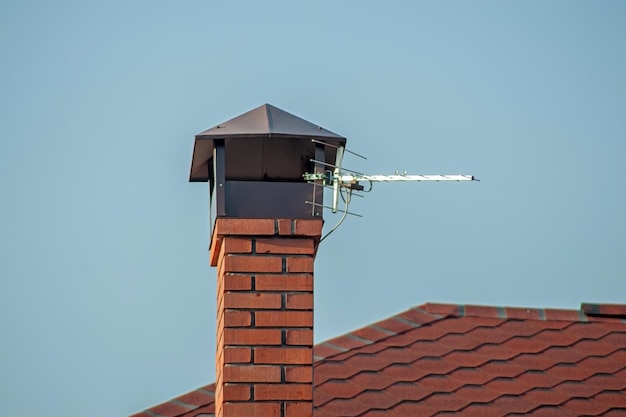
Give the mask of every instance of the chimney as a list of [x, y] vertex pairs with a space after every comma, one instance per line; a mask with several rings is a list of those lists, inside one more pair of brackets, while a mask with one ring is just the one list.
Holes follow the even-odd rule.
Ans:
[[306, 182], [302, 175], [306, 172], [323, 172], [327, 163], [334, 163], [337, 146], [345, 145], [345, 138], [267, 104], [196, 135], [190, 181], [208, 181], [210, 185], [212, 234], [210, 252], [211, 265], [217, 267], [216, 416], [224, 417], [304, 417], [313, 415], [313, 276], [315, 255], [322, 231], [323, 190], [320, 186]]

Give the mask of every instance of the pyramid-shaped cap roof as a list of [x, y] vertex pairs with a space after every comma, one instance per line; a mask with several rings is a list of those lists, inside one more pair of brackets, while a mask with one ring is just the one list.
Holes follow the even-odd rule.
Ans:
[[196, 135], [196, 139], [232, 138], [239, 137], [275, 136], [284, 136], [298, 138], [325, 138], [345, 141], [345, 138], [330, 131], [269, 104], [265, 104], [261, 106], [204, 131]]
[[284, 138], [292, 138], [298, 140], [304, 140], [316, 139], [337, 146], [345, 146], [346, 138], [296, 116], [269, 104], [265, 104], [241, 115], [199, 133], [195, 137], [195, 141], [190, 178], [190, 181], [207, 181], [208, 161], [211, 157], [214, 146], [216, 140], [261, 139]]

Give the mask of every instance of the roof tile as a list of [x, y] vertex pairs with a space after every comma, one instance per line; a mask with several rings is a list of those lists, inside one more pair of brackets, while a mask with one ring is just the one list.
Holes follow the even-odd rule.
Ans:
[[548, 388], [534, 388], [522, 394], [520, 397], [528, 401], [546, 405], [558, 405], [565, 402], [571, 398], [565, 393]]
[[508, 360], [514, 357], [519, 355], [519, 350], [510, 348], [501, 344], [489, 344], [484, 344], [476, 349], [475, 348], [475, 352], [480, 355], [487, 359]]
[[400, 382], [413, 382], [429, 374], [430, 373], [426, 370], [406, 364], [393, 364], [388, 367], [384, 369], [384, 374], [389, 377], [394, 379]]
[[502, 394], [508, 394], [519, 395], [526, 392], [530, 390], [534, 387], [533, 385], [520, 383], [519, 379], [507, 377], [498, 377], [488, 382], [484, 386], [485, 388], [498, 394], [498, 396]]
[[542, 357], [546, 360], [552, 361], [555, 363], [576, 363], [580, 361], [586, 357], [587, 353], [581, 350], [577, 349], [573, 349], [570, 347], [555, 346], [547, 349], [540, 355], [534, 355]]
[[453, 415], [456, 417], [462, 416], [473, 417], [501, 417], [507, 412], [501, 408], [493, 406], [492, 404], [482, 403], [474, 403], [457, 412]]
[[334, 346], [327, 343], [323, 343], [315, 346], [314, 349], [314, 356], [321, 358], [325, 358], [330, 357], [339, 353], [343, 351], [340, 347]]
[[315, 371], [315, 382], [319, 385], [330, 379], [346, 379], [362, 371], [360, 369], [344, 363], [336, 361], [317, 362], [314, 367]]
[[470, 401], [472, 402], [485, 403], [489, 403], [503, 394], [486, 386], [476, 385], [465, 385], [458, 389], [454, 393], [455, 395]]
[[558, 364], [548, 370], [549, 374], [554, 377], [560, 378], [566, 380], [581, 381], [585, 380], [597, 372], [591, 368], [581, 367], [574, 364]]
[[571, 412], [571, 411], [564, 409], [560, 407], [549, 405], [541, 405], [526, 415], [536, 417], [580, 417], [579, 415]]
[[351, 378], [351, 381], [367, 389], [375, 389], [380, 390], [385, 388], [391, 385], [397, 381], [390, 377], [385, 373], [385, 374], [374, 372], [365, 371], [359, 373]]
[[599, 386], [592, 384], [587, 381], [565, 381], [557, 385], [552, 388], [555, 392], [563, 393], [571, 398], [576, 397], [592, 397], [594, 396], [603, 390], [603, 388]]
[[528, 370], [539, 371], [544, 371], [552, 367], [558, 363], [561, 363], [562, 359], [557, 358], [553, 357], [546, 357], [545, 355], [541, 355], [529, 353], [524, 353], [510, 359], [511, 362], [524, 368]]
[[152, 408], [151, 411], [159, 415], [167, 417], [174, 417], [182, 415], [187, 412], [191, 410], [192, 408], [181, 405], [175, 403], [176, 399], [174, 399], [162, 404]]
[[405, 331], [416, 327], [418, 324], [409, 321], [398, 317], [394, 317], [375, 323], [374, 326], [391, 331], [397, 333]]
[[379, 390], [367, 390], [362, 392], [353, 399], [369, 407], [367, 408], [387, 409], [391, 408], [397, 404], [405, 400], [406, 397], [397, 396], [389, 395], [388, 390], [383, 391]]
[[567, 331], [574, 332], [582, 338], [590, 339], [599, 339], [609, 334], [612, 330], [607, 327], [603, 325], [604, 323], [577, 322], [576, 322], [567, 327]]
[[519, 375], [526, 371], [526, 369], [522, 367], [512, 363], [508, 361], [496, 360], [492, 360], [481, 366], [481, 369], [489, 373], [493, 374], [497, 376], [512, 377]]
[[464, 385], [466, 385], [465, 382], [449, 377], [446, 375], [430, 375], [423, 378], [418, 381], [419, 386], [424, 387], [431, 390], [431, 392], [444, 393], [450, 393], [457, 390]]
[[470, 350], [458, 350], [449, 353], [443, 357], [446, 362], [450, 362], [464, 367], [477, 367], [484, 364], [490, 360], [488, 356], [483, 355]]
[[390, 365], [393, 359], [387, 355], [375, 354], [371, 354], [357, 353], [357, 354], [349, 358], [350, 363], [351, 367], [366, 371], [377, 371], [386, 367]]
[[422, 405], [427, 407], [436, 409], [442, 411], [456, 411], [468, 405], [471, 401], [458, 397], [448, 392], [435, 392], [435, 393], [425, 398], [421, 401]]
[[326, 382], [320, 385], [316, 385], [316, 394], [319, 390], [327, 393], [335, 398], [342, 399], [351, 398], [362, 392], [366, 389], [362, 386], [358, 385], [354, 383], [349, 380], [341, 379], [334, 379]]
[[517, 395], [502, 395], [491, 402], [495, 406], [509, 411], [515, 413], [527, 413], [532, 410], [538, 407], [541, 404], [523, 398]]
[[574, 344], [581, 340], [581, 336], [573, 332], [569, 332], [565, 330], [561, 329], [546, 329], [534, 335], [533, 338], [538, 341], [546, 343], [552, 347], [557, 346], [569, 346]]
[[438, 339], [437, 342], [445, 345], [454, 346], [455, 349], [462, 350], [471, 350], [483, 344], [484, 342], [480, 340], [467, 335], [468, 334], [450, 333]]
[[592, 376], [584, 382], [601, 387], [607, 390], [626, 390], [626, 370], [622, 370], [613, 374], [598, 373]]
[[600, 415], [611, 408], [611, 407], [593, 399], [574, 398], [562, 404], [562, 407], [569, 411], [577, 413], [579, 415]]
[[621, 347], [622, 347], [626, 346], [626, 332], [624, 332], [612, 331], [600, 339], [605, 343], [606, 343]]
[[497, 376], [486, 372], [478, 368], [470, 367], [460, 367], [449, 373], [449, 375], [459, 380], [463, 381], [467, 384], [484, 384], [496, 378]]
[[431, 394], [431, 391], [417, 384], [401, 382], [398, 382], [388, 387], [387, 387], [385, 391], [394, 397], [398, 397], [406, 399], [409, 398], [417, 401]]
[[617, 408], [615, 409], [610, 409], [606, 411], [606, 412], [602, 414], [602, 417], [626, 417], [626, 409], [622, 408]]
[[437, 314], [433, 314], [422, 309], [418, 308], [413, 308], [397, 315], [397, 317], [407, 320], [416, 324], [421, 325], [433, 322], [438, 320], [442, 317]]
[[498, 344], [503, 342], [515, 336], [508, 332], [506, 332], [496, 327], [490, 327], [482, 326], [474, 329], [468, 332], [467, 334], [472, 337], [480, 340], [485, 343], [489, 343]]
[[626, 363], [620, 361], [618, 362], [606, 357], [588, 357], [577, 364], [581, 368], [585, 368], [588, 370], [593, 372], [593, 374], [598, 373], [613, 373], [618, 371], [622, 369], [626, 366]]
[[425, 357], [418, 360], [412, 364], [412, 367], [418, 369], [427, 373], [428, 374], [446, 374], [459, 367], [454, 364], [449, 363], [437, 357]]
[[198, 390], [193, 391], [176, 398], [180, 401], [184, 403], [191, 404], [197, 406], [201, 406], [214, 401], [214, 397], [215, 397], [214, 393], [207, 390], [198, 389]]
[[324, 411], [331, 415], [338, 416], [343, 416], [347, 417], [356, 416], [362, 414], [368, 410], [368, 406], [360, 403], [351, 399], [336, 399], [329, 402], [324, 405]]
[[373, 326], [368, 326], [370, 327], [365, 327], [358, 330], [352, 332], [351, 334], [366, 340], [373, 341], [378, 341], [387, 338], [394, 334], [389, 332], [382, 329], [377, 329]]
[[421, 401], [405, 401], [395, 406], [392, 410], [391, 410], [394, 416], [411, 416], [430, 417], [438, 413], [441, 410], [426, 405]]
[[626, 412], [626, 392], [622, 391], [603, 391], [593, 397], [595, 401], [605, 404], [612, 408], [623, 408]]
[[540, 387], [549, 388], [554, 386], [562, 382], [566, 378], [561, 378], [546, 372], [529, 370], [515, 377], [517, 380], [526, 385], [531, 385], [535, 387]]

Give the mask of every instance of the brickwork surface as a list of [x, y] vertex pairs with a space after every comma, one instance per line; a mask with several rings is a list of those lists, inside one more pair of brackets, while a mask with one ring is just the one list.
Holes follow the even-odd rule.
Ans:
[[217, 361], [217, 379], [215, 393], [215, 414], [220, 417], [240, 417], [257, 416], [262, 417], [311, 416], [313, 407], [312, 369], [313, 365], [313, 269], [316, 246], [321, 233], [321, 220], [308, 221], [259, 219], [217, 219], [212, 247], [212, 261], [218, 272]]

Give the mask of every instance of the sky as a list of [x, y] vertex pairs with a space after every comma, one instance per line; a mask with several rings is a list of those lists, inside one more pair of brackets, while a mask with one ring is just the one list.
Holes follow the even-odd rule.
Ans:
[[[39, 416], [127, 416], [214, 381], [215, 373], [215, 269], [208, 266], [209, 213], [207, 184], [187, 182], [195, 134], [267, 102], [348, 138], [348, 149], [369, 157], [366, 161], [346, 155], [344, 167], [368, 173], [472, 174], [481, 182], [377, 184], [364, 198], [355, 198], [349, 209], [365, 217], [350, 217], [320, 246], [315, 265], [315, 336], [317, 343], [427, 302], [578, 309], [581, 302], [626, 303], [626, 3], [619, 1], [329, 1], [303, 2], [112, 0], [106, 2], [3, 0], [0, 9], [0, 415]], [[325, 213], [325, 232], [338, 222], [340, 215]]]

